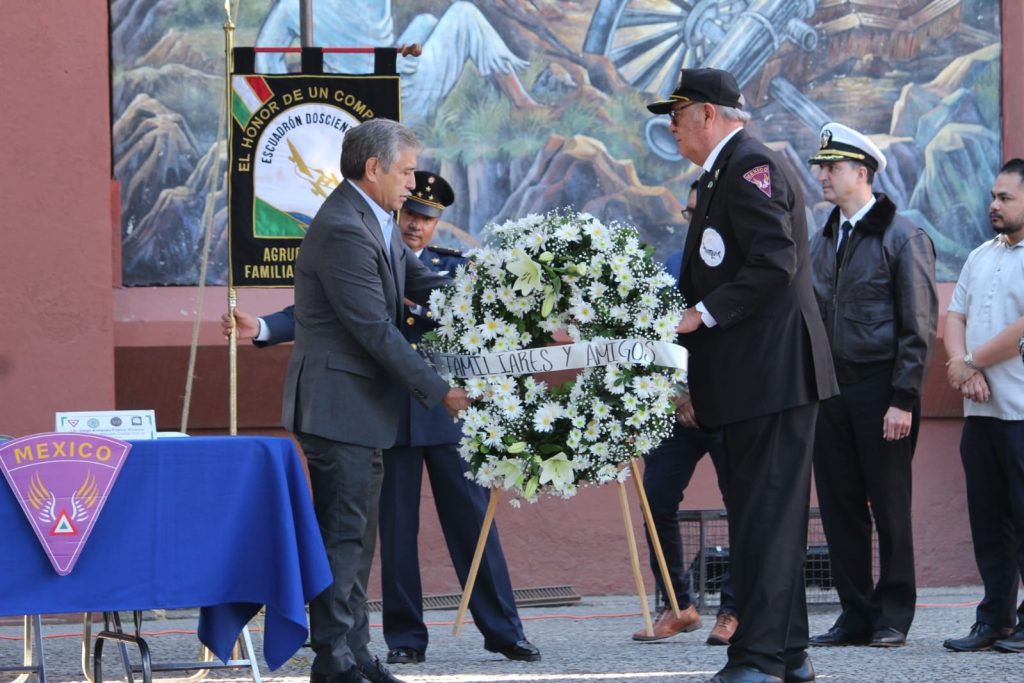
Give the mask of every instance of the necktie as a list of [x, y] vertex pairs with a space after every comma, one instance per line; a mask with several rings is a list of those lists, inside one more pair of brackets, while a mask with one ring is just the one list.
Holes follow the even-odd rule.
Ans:
[[836, 254], [837, 271], [842, 266], [843, 258], [848, 243], [850, 239], [850, 235], [853, 227], [849, 221], [845, 221], [842, 225], [839, 245]]

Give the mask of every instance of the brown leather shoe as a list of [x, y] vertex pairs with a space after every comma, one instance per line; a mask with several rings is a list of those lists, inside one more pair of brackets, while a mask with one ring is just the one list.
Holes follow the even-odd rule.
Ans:
[[738, 619], [733, 613], [724, 612], [717, 615], [716, 622], [709, 635], [706, 642], [709, 645], [723, 646], [728, 645], [738, 626]]
[[665, 639], [683, 632], [691, 632], [701, 627], [701, 619], [693, 605], [680, 610], [680, 618], [676, 618], [672, 609], [664, 609], [660, 611], [653, 627], [654, 634], [649, 636], [644, 628], [638, 631], [632, 635], [633, 640], [647, 642]]

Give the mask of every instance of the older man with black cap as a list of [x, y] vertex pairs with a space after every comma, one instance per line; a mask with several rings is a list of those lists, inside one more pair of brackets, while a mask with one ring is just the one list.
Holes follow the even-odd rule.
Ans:
[[742, 98], [734, 76], [718, 69], [683, 69], [679, 86], [668, 99], [647, 105], [651, 112], [671, 116], [670, 130], [682, 155], [705, 170], [699, 181], [697, 204], [686, 239], [679, 286], [690, 305], [679, 324], [680, 340], [691, 353], [689, 380], [696, 421], [704, 428], [721, 429], [727, 462], [731, 570], [740, 625], [730, 644], [727, 665], [711, 679], [712, 683], [772, 683], [812, 681], [816, 677], [806, 652], [808, 628], [803, 572], [806, 544], [813, 433], [819, 402], [837, 392], [825, 331], [813, 297], [803, 196], [790, 171], [777, 155], [742, 129], [751, 116], [742, 110]]
[[[487, 491], [465, 477], [466, 465], [457, 451], [462, 425], [454, 424], [443, 408], [425, 409], [408, 394], [402, 404], [395, 445], [383, 453], [384, 473], [380, 496], [379, 521], [384, 638], [389, 648], [388, 664], [414, 664], [424, 662], [429, 634], [423, 618], [423, 600], [417, 543], [422, 475], [426, 466], [441, 527], [460, 583], [465, 583], [489, 499]], [[516, 608], [514, 594], [496, 527], [490, 533], [469, 606], [474, 622], [484, 637], [484, 648], [514, 660], [535, 661], [541, 658], [540, 650], [527, 640]], [[432, 272], [451, 275], [466, 262], [460, 251], [430, 244], [442, 212], [455, 201], [454, 193], [448, 182], [437, 173], [415, 171], [415, 187], [401, 209], [397, 222], [403, 241]], [[239, 338], [253, 338], [257, 346], [291, 341], [295, 336], [292, 306], [263, 319], [235, 310]], [[426, 332], [436, 327], [431, 311], [407, 301], [400, 328], [414, 349]], [[230, 334], [231, 321], [227, 314], [221, 319], [225, 335]]]
[[[814, 451], [815, 480], [835, 583], [843, 609], [831, 630], [809, 640], [815, 646], [869, 645], [879, 647], [903, 646], [915, 613], [916, 591], [911, 517], [912, 461], [920, 419], [920, 399], [924, 376], [936, 336], [937, 310], [934, 245], [926, 233], [901, 215], [887, 195], [872, 192], [873, 177], [886, 169], [886, 157], [867, 136], [834, 121], [822, 127], [820, 150], [808, 161], [817, 168], [825, 199], [837, 206], [811, 245], [814, 289], [830, 342], [841, 394], [820, 404]], [[876, 584], [872, 575], [872, 517], [878, 533], [880, 574]]]

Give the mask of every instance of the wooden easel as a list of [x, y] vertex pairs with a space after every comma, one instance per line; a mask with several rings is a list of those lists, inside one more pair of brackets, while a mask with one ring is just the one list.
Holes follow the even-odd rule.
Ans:
[[[498, 488], [491, 488], [489, 503], [483, 520], [474, 555], [463, 591], [454, 626], [454, 635], [459, 636], [468, 606], [500, 496]], [[676, 618], [680, 618], [680, 611], [646, 495], [642, 483], [637, 462], [634, 457], [628, 464], [652, 542], [662, 578], [666, 589], [671, 607]], [[618, 484], [620, 502], [625, 526], [629, 553], [644, 622], [645, 633], [649, 636], [654, 636], [653, 627], [629, 508], [626, 486], [621, 480]]]

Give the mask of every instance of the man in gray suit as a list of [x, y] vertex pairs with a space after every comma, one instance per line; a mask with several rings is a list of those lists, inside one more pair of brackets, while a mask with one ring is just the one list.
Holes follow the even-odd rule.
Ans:
[[382, 450], [395, 443], [403, 388], [427, 408], [442, 403], [453, 416], [470, 405], [464, 390], [450, 387], [405, 340], [399, 328], [404, 297], [424, 305], [430, 291], [451, 281], [430, 271], [395, 234], [392, 212], [400, 208], [415, 186], [414, 171], [420, 142], [408, 128], [388, 119], [374, 119], [347, 132], [343, 144], [340, 167], [345, 180], [331, 193], [312, 222], [303, 241], [295, 267], [295, 342], [284, 383], [283, 426], [296, 434], [307, 458], [317, 518], [332, 568], [334, 583], [310, 604], [311, 643], [315, 653], [310, 683], [389, 682], [399, 681], [369, 651], [366, 588], [375, 545], [378, 502], [382, 476]]

